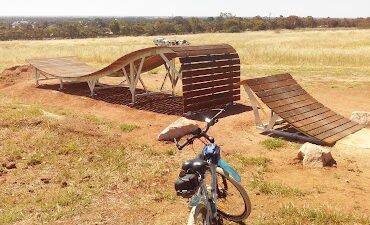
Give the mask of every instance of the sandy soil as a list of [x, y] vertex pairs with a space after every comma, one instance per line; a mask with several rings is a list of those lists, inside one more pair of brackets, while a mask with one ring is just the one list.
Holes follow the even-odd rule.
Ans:
[[[259, 194], [252, 190], [249, 190], [253, 208], [249, 221], [254, 221], [284, 203], [292, 202], [297, 205], [306, 205], [318, 206], [327, 205], [348, 212], [354, 211], [370, 216], [370, 165], [365, 163], [358, 163], [334, 152], [332, 153], [338, 164], [337, 168], [314, 169], [304, 168], [299, 164], [295, 164], [293, 160], [297, 153], [299, 144], [290, 144], [285, 148], [278, 151], [268, 151], [261, 146], [260, 141], [269, 138], [255, 130], [253, 114], [243, 91], [242, 99], [210, 132], [222, 147], [224, 155], [232, 158], [233, 155], [264, 156], [272, 159], [265, 177], [270, 181], [279, 182], [302, 190], [309, 193], [303, 197], [285, 197]], [[178, 118], [181, 113], [181, 99], [159, 100], [157, 96], [148, 103], [148, 99], [139, 99], [140, 103], [136, 106], [129, 106], [129, 95], [123, 90], [104, 90], [98, 91], [96, 96], [90, 98], [87, 84], [77, 85], [65, 85], [65, 90], [59, 91], [57, 86], [51, 82], [36, 88], [32, 77], [33, 71], [23, 66], [4, 73], [7, 78], [1, 80], [0, 94], [13, 97], [27, 103], [32, 103], [65, 109], [75, 113], [90, 114], [108, 119], [114, 122], [122, 122], [136, 124], [143, 128], [132, 133], [122, 134], [122, 142], [144, 143], [156, 146], [169, 146], [173, 143], [161, 143], [156, 140], [158, 133], [170, 123]], [[188, 212], [186, 201], [180, 198], [174, 202], [160, 203], [146, 202], [145, 193], [139, 190], [132, 190], [122, 189], [119, 183], [117, 187], [108, 190], [96, 198], [89, 208], [80, 215], [65, 221], [58, 221], [62, 224], [179, 224], [185, 221]], [[353, 110], [370, 111], [370, 87], [364, 87], [352, 88], [348, 87], [334, 88], [321, 83], [309, 84], [303, 84], [309, 93], [330, 108], [348, 118]], [[144, 75], [144, 80], [148, 81], [152, 87], [160, 85], [160, 79], [154, 75]], [[247, 188], [252, 174], [257, 171], [240, 171], [244, 183]], [[167, 178], [163, 182], [170, 184], [174, 181], [178, 168], [170, 168], [175, 171]], [[178, 153], [176, 157], [188, 158], [192, 151]], [[117, 78], [107, 78], [104, 82], [116, 82]], [[370, 152], [362, 156], [370, 159]], [[81, 85], [86, 88], [81, 91]]]

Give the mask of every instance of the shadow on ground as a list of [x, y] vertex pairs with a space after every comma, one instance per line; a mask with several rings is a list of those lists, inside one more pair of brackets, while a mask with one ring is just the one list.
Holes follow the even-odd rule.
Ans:
[[[81, 96], [114, 104], [121, 105], [140, 110], [144, 110], [169, 115], [183, 116], [183, 102], [181, 96], [174, 96], [164, 93], [141, 96], [136, 96], [136, 102], [133, 106], [131, 103], [131, 93], [128, 87], [112, 87], [108, 89], [100, 89], [96, 91], [94, 96], [90, 96], [90, 92], [87, 83], [74, 83], [70, 84], [65, 84], [63, 90], [59, 90], [59, 84], [50, 84], [39, 86], [38, 88], [60, 91], [67, 94]], [[240, 104], [234, 104], [236, 105], [229, 106], [227, 111], [220, 118], [252, 110], [251, 107]], [[204, 110], [194, 111], [191, 116], [186, 116], [191, 119], [204, 121], [204, 117], [212, 117], [216, 112], [205, 108]], [[136, 89], [136, 94], [142, 94], [146, 92], [141, 89]], [[221, 105], [220, 108], [225, 107]]]

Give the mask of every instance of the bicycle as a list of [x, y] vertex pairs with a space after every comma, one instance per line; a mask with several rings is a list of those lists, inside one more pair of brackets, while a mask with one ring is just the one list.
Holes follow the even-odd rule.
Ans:
[[[247, 218], [251, 212], [251, 203], [248, 194], [241, 185], [241, 179], [237, 172], [225, 161], [221, 159], [221, 150], [212, 137], [207, 134], [209, 128], [217, 123], [219, 115], [226, 111], [226, 108], [222, 109], [215, 109], [219, 112], [210, 119], [206, 118], [206, 126], [202, 129], [197, 129], [181, 146], [175, 137], [174, 141], [178, 149], [181, 150], [188, 145], [193, 144], [195, 139], [205, 139], [205, 145], [200, 155], [194, 159], [184, 162], [179, 177], [175, 183], [175, 188], [178, 195], [186, 198], [190, 198], [189, 205], [191, 208], [187, 225], [201, 224], [210, 225], [218, 225], [223, 224], [223, 219], [236, 222], [240, 222]], [[233, 212], [237, 206], [242, 206], [241, 210]], [[206, 179], [210, 177], [210, 182]], [[227, 205], [229, 203], [232, 205]]]

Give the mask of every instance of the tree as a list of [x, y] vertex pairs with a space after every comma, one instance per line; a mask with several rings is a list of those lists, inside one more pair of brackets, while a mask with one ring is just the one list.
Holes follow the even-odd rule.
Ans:
[[119, 22], [115, 19], [113, 20], [112, 20], [109, 27], [112, 33], [115, 34], [115, 35], [120, 33], [120, 26]]

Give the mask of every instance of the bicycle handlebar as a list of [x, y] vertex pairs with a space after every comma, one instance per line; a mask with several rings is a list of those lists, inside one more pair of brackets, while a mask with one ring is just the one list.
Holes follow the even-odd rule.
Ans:
[[174, 140], [176, 147], [180, 150], [181, 150], [188, 145], [193, 143], [194, 139], [203, 137], [205, 138], [212, 143], [214, 142], [214, 139], [207, 134], [208, 131], [211, 126], [215, 125], [218, 121], [217, 117], [221, 114], [226, 111], [226, 108], [230, 105], [228, 104], [222, 109], [213, 109], [219, 111], [219, 112], [214, 115], [211, 119], [205, 121], [207, 122], [206, 126], [202, 129], [199, 128], [193, 132], [192, 131], [192, 136], [188, 138], [187, 139], [184, 143], [180, 145], [177, 139], [175, 137]]

